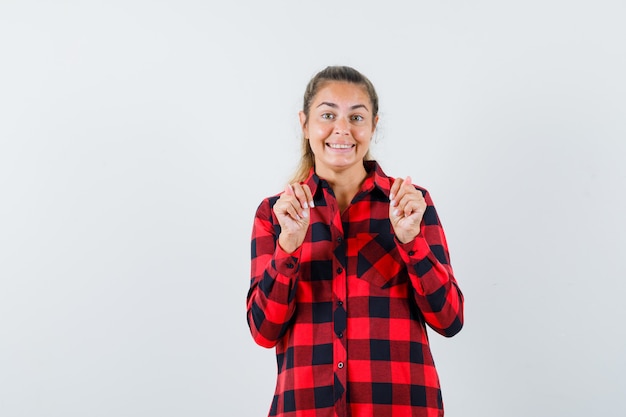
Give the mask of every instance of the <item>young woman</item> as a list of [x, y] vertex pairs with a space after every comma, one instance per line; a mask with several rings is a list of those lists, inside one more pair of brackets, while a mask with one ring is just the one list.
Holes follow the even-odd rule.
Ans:
[[247, 299], [247, 319], [254, 340], [261, 346], [276, 348], [278, 375], [276, 389], [269, 415], [302, 417], [367, 416], [443, 416], [443, 409], [439, 381], [429, 346], [426, 325], [444, 336], [454, 336], [463, 326], [463, 297], [453, 274], [443, 229], [428, 192], [423, 188], [413, 185], [410, 178], [393, 178], [386, 175], [378, 164], [370, 158], [369, 148], [378, 120], [378, 98], [373, 86], [365, 76], [351, 67], [328, 67], [312, 78], [305, 92], [303, 108], [299, 115], [303, 135], [301, 164], [292, 182], [278, 195], [264, 199], [256, 212], [252, 235], [251, 284]]

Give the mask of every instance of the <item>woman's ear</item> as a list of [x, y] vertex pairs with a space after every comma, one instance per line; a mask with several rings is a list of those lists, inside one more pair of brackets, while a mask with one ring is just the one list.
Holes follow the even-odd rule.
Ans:
[[379, 117], [377, 114], [376, 116], [373, 120], [372, 132], [374, 132], [376, 128], [379, 118]]
[[304, 135], [304, 137], [308, 137], [306, 130], [307, 126], [307, 118], [306, 114], [302, 111], [300, 111], [299, 114], [299, 118], [301, 126], [302, 131]]

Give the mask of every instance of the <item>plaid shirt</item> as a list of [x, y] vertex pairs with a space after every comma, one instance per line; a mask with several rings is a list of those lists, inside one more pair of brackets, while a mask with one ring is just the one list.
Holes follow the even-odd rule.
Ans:
[[454, 336], [463, 325], [463, 297], [453, 275], [444, 233], [428, 191], [419, 187], [427, 204], [419, 236], [404, 245], [395, 238], [389, 218], [389, 193], [393, 180], [373, 161], [366, 161], [369, 174], [349, 207], [341, 214], [329, 184], [312, 171], [305, 183], [310, 187], [316, 207], [309, 210], [311, 220], [304, 243], [291, 254], [285, 253], [277, 243], [280, 227], [272, 209], [279, 196], [268, 197], [258, 207], [253, 227], [251, 247], [251, 284], [247, 299], [247, 319], [254, 340], [262, 347], [276, 347], [278, 370], [277, 385], [269, 415], [286, 417], [443, 416], [443, 407], [439, 381], [429, 346], [425, 324], [444, 336]]

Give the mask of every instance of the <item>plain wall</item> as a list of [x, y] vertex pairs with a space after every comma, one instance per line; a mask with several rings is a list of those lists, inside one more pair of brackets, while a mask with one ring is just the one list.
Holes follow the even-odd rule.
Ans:
[[415, 2], [175, 1], [1, 1], [0, 8], [0, 413], [3, 417], [164, 416], [266, 416], [277, 376], [274, 353], [253, 344], [245, 321], [245, 299], [249, 283], [249, 241], [254, 211], [263, 197], [280, 192], [297, 163], [300, 135], [297, 115], [305, 85], [318, 70], [334, 64], [355, 66], [372, 80], [381, 98], [381, 122], [372, 151], [389, 175], [411, 177], [431, 192], [447, 233], [453, 266], [466, 299], [466, 327], [452, 340], [430, 334], [448, 417], [625, 416], [626, 362], [625, 302], [626, 197], [626, 5], [620, 1], [419, 1]]

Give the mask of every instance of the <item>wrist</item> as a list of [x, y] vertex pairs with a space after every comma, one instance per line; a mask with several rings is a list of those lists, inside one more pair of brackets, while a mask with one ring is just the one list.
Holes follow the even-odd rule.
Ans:
[[292, 253], [299, 248], [302, 243], [300, 240], [300, 242], [296, 239], [292, 237], [286, 236], [285, 235], [281, 233], [280, 237], [279, 235], [278, 243], [283, 251], [290, 254], [291, 253]]
[[406, 234], [396, 234], [396, 238], [401, 244], [405, 244], [409, 243], [415, 239], [419, 234], [419, 230], [418, 233], [417, 233], [413, 235]]

